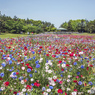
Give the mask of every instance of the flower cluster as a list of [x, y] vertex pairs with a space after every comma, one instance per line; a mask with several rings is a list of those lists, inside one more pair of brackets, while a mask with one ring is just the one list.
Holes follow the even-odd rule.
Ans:
[[91, 94], [91, 90], [95, 85], [95, 79], [94, 81], [95, 75], [95, 36], [87, 36], [69, 35], [65, 35], [45, 34], [38, 34], [40, 35], [35, 35], [31, 37], [14, 38], [8, 39], [0, 39], [0, 95], [7, 94], [9, 95], [10, 93], [13, 95], [62, 95], [86, 95]]

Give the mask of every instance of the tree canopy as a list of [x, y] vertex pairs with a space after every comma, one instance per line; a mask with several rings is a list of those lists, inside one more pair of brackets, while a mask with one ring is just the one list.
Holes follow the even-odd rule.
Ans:
[[17, 33], [24, 32], [22, 33], [30, 32], [37, 33], [46, 32], [55, 31], [56, 29], [54, 25], [49, 22], [44, 21], [46, 22], [44, 22], [39, 20], [28, 19], [30, 18], [25, 19], [21, 19], [16, 16], [15, 15], [12, 19], [10, 16], [6, 16], [4, 13], [4, 15], [0, 15], [0, 34], [2, 32], [3, 33], [7, 32], [8, 33]]

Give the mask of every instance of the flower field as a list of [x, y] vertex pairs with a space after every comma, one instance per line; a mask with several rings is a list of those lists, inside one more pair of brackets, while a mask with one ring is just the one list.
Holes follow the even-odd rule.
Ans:
[[0, 39], [0, 95], [50, 95], [95, 95], [95, 34], [94, 36], [70, 35], [64, 35], [44, 34], [40, 34], [30, 37], [23, 37], [7, 39]]

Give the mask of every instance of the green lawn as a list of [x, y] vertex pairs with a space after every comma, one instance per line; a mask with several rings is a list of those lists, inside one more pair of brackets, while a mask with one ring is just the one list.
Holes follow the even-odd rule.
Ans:
[[11, 34], [7, 33], [9, 34], [3, 33], [1, 33], [0, 36], [1, 39], [8, 38], [13, 38], [20, 37], [31, 36], [31, 33], [30, 35], [24, 34]]
[[73, 33], [72, 35], [87, 35], [91, 36], [94, 35], [95, 37], [95, 33], [93, 34], [87, 33], [83, 33], [77, 34]]
[[[28, 36], [32, 36], [32, 34], [28, 35], [29, 34], [13, 34], [7, 33], [9, 34], [5, 33], [1, 33], [0, 36], [1, 39], [7, 38], [11, 38], [22, 37]], [[86, 35], [93, 36], [94, 35], [95, 37], [95, 34], [83, 33], [81, 34], [70, 34], [73, 35]]]

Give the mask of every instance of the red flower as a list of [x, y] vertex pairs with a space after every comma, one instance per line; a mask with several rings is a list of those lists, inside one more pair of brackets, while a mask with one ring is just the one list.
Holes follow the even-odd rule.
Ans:
[[27, 67], [31, 69], [32, 72], [33, 68], [30, 66]]
[[83, 77], [83, 75], [80, 76]]
[[67, 95], [66, 91], [65, 94], [66, 95]]
[[35, 86], [39, 87], [41, 85], [39, 83], [35, 82], [34, 85]]
[[77, 89], [75, 89], [73, 90], [77, 92]]
[[58, 82], [61, 84], [62, 84], [63, 81]]
[[74, 83], [77, 83], [77, 80], [73, 80]]
[[0, 78], [1, 81], [3, 78]]
[[8, 86], [9, 84], [8, 80], [7, 82], [4, 83], [5, 86]]
[[53, 58], [57, 56], [56, 55], [52, 55]]
[[63, 61], [59, 61], [59, 64], [63, 63], [61, 62]]
[[55, 83], [57, 79], [53, 79], [54, 81]]
[[16, 94], [18, 93], [14, 91], [14, 94]]
[[89, 68], [90, 67], [85, 68], [88, 70]]
[[16, 75], [20, 74], [18, 73], [20, 72], [16, 72]]
[[69, 64], [66, 64], [67, 67], [69, 67]]
[[49, 54], [46, 54], [46, 56], [49, 56]]
[[63, 92], [62, 89], [57, 89], [59, 90], [56, 92], [61, 93]]
[[90, 65], [90, 67], [93, 67], [93, 65]]
[[40, 46], [39, 49], [40, 47], [40, 49], [44, 47]]
[[31, 85], [27, 85], [26, 89], [31, 89], [32, 86]]
[[64, 71], [64, 69], [60, 69], [63, 71]]
[[26, 66], [29, 66], [29, 63], [27, 63]]
[[28, 50], [26, 46], [25, 45], [24, 50]]

